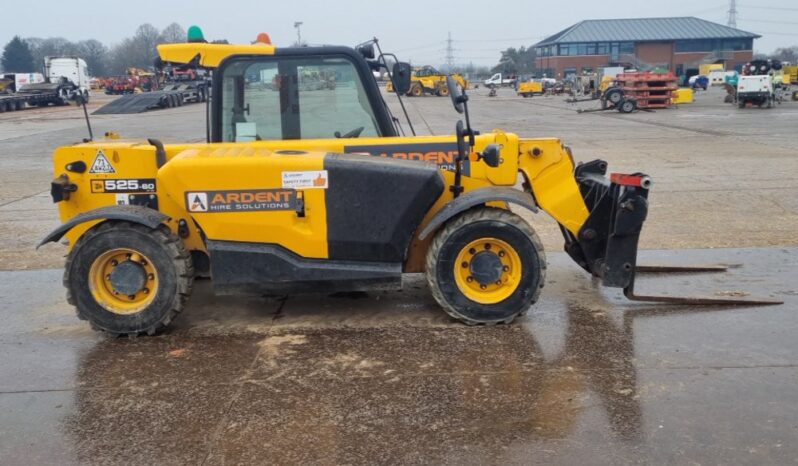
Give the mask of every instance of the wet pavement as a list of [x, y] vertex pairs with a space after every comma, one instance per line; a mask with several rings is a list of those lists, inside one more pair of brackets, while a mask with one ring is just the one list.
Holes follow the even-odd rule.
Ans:
[[628, 303], [617, 290], [602, 290], [562, 254], [549, 253], [549, 277], [540, 302], [527, 315], [511, 326], [469, 328], [452, 322], [436, 307], [421, 276], [407, 276], [405, 291], [331, 297], [245, 298], [213, 297], [208, 282], [200, 282], [186, 310], [169, 333], [152, 338], [110, 339], [88, 329], [64, 302], [59, 270], [0, 272], [0, 443], [0, 464], [27, 464], [509, 464], [792, 464], [798, 456], [798, 248], [643, 251], [643, 262], [744, 264], [726, 273], [646, 277], [637, 284], [640, 292], [676, 294], [767, 297], [786, 301], [782, 306], [686, 308]]

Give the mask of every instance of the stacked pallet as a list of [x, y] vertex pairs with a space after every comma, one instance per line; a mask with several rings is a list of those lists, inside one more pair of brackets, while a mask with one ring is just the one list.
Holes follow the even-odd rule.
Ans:
[[617, 85], [623, 89], [624, 93], [627, 98], [634, 98], [637, 102], [637, 107], [641, 109], [650, 108], [667, 108], [673, 105], [673, 101], [676, 96], [678, 88], [678, 78], [672, 73], [664, 73], [636, 72], [634, 73], [623, 73], [618, 75], [616, 79]]

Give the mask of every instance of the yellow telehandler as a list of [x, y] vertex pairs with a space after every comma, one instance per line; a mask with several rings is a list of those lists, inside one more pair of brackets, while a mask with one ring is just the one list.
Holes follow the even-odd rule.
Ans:
[[[509, 323], [535, 303], [545, 282], [546, 261], [542, 245], [531, 225], [509, 209], [510, 204], [533, 212], [544, 211], [559, 223], [569, 256], [607, 286], [623, 288], [631, 299], [661, 299], [634, 295], [638, 237], [647, 214], [650, 178], [642, 173], [606, 176], [608, 165], [601, 160], [575, 165], [570, 149], [557, 138], [526, 138], [499, 130], [478, 134], [469, 125], [468, 97], [451, 77], [446, 84], [456, 110], [466, 115], [453, 136], [407, 136], [384, 102], [372, 72], [387, 65], [376, 39], [354, 49], [343, 47], [278, 48], [264, 43], [241, 45], [213, 44], [196, 39], [192, 42], [157, 46], [163, 63], [196, 65], [213, 71], [208, 143], [164, 144], [157, 140], [122, 139], [115, 136], [57, 148], [53, 158], [55, 177], [50, 188], [63, 224], [43, 239], [42, 244], [66, 239], [69, 249], [63, 276], [69, 301], [94, 328], [116, 335], [156, 334], [182, 311], [196, 276], [209, 276], [216, 294], [283, 294], [400, 289], [403, 273], [424, 272], [435, 300], [451, 316], [467, 324]], [[398, 62], [389, 71], [398, 97], [412, 87], [410, 65]], [[301, 85], [300, 75], [310, 72], [336, 77], [336, 85], [311, 90]], [[524, 177], [524, 191], [514, 189], [519, 173]], [[714, 299], [712, 303], [738, 303], [732, 299]]]
[[[449, 92], [447, 84], [447, 76], [430, 66], [416, 67], [412, 72], [410, 88], [406, 92], [406, 96], [419, 97], [427, 95], [448, 96]], [[468, 82], [461, 74], [451, 74], [452, 78], [464, 89], [468, 89]], [[386, 86], [386, 92], [394, 92], [393, 83], [389, 81]]]

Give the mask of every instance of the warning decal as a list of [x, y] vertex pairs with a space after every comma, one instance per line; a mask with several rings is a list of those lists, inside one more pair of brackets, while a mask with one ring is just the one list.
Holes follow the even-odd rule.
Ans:
[[282, 184], [283, 188], [292, 189], [328, 189], [328, 174], [327, 170], [319, 170], [317, 171], [302, 171], [282, 172]]
[[186, 192], [186, 207], [189, 212], [207, 212], [211, 213], [226, 212], [280, 211], [287, 210], [296, 210], [297, 202], [296, 191], [285, 189], [267, 189], [259, 190]]
[[97, 174], [111, 174], [116, 173], [114, 168], [102, 150], [98, 150], [97, 154], [93, 163], [88, 173]]

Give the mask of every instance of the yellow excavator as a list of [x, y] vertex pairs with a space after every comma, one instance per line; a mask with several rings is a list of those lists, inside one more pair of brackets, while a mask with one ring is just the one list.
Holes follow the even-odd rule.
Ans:
[[[50, 189], [63, 223], [40, 244], [66, 239], [69, 250], [63, 275], [69, 301], [94, 328], [116, 335], [156, 334], [182, 312], [196, 276], [209, 276], [216, 294], [284, 294], [401, 289], [403, 273], [425, 272], [432, 295], [446, 313], [465, 324], [507, 324], [528, 310], [542, 292], [547, 265], [543, 247], [532, 226], [509, 207], [547, 213], [560, 225], [567, 252], [584, 270], [608, 286], [623, 288], [630, 299], [663, 300], [634, 294], [638, 237], [647, 214], [651, 179], [643, 173], [607, 175], [608, 163], [598, 160], [576, 165], [570, 149], [557, 138], [529, 138], [498, 130], [480, 133], [471, 128], [467, 95], [451, 76], [446, 84], [455, 109], [466, 116], [449, 136], [415, 136], [410, 119], [404, 128], [385, 103], [372, 73], [388, 66], [376, 39], [353, 48], [341, 47], [277, 48], [267, 43], [236, 45], [206, 43], [195, 35], [192, 42], [157, 46], [163, 63], [194, 65], [213, 70], [213, 98], [209, 108], [207, 143], [164, 144], [156, 139], [124, 139], [110, 133], [105, 139], [58, 147], [52, 160], [55, 176]], [[410, 64], [397, 62], [388, 70], [399, 100], [412, 86]], [[298, 78], [307, 71], [336, 77], [336, 86], [307, 90]], [[715, 298], [708, 302], [738, 304], [740, 300]], [[524, 190], [513, 188], [521, 174]]]

